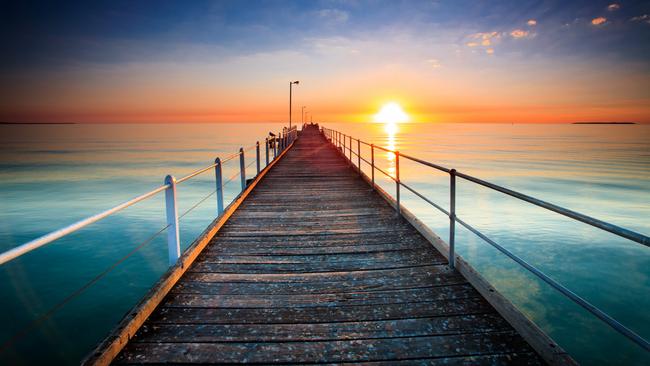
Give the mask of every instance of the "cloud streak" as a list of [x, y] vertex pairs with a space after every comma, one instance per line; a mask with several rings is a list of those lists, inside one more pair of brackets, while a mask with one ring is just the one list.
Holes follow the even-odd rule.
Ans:
[[607, 22], [607, 18], [603, 17], [599, 17], [592, 19], [591, 24], [597, 26], [603, 25]]

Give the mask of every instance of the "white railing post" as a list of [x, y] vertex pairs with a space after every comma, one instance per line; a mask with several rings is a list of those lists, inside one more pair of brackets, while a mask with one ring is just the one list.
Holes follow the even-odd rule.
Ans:
[[168, 248], [169, 262], [170, 266], [175, 264], [180, 256], [180, 240], [179, 236], [178, 213], [176, 195], [176, 181], [174, 177], [168, 174], [165, 178], [164, 183], [170, 186], [165, 190], [166, 206], [166, 213], [168, 228], [167, 226], [168, 240]]
[[450, 172], [450, 207], [449, 222], [450, 226], [449, 233], [449, 256], [448, 260], [450, 269], [455, 269], [455, 260], [454, 256], [455, 246], [455, 226], [456, 216], [455, 212], [456, 200], [456, 170], [451, 168]]
[[245, 158], [244, 151], [243, 147], [239, 149], [240, 157], [240, 169], [241, 183], [241, 187], [242, 193], [245, 189], [246, 187], [246, 181], [245, 162]]
[[358, 169], [360, 175], [361, 173], [361, 150], [360, 152], [361, 146], [360, 139], [357, 139], [357, 151]]
[[349, 136], [349, 147], [348, 145], [349, 151], [349, 157], [350, 165], [354, 166], [352, 158], [352, 138], [353, 137]]
[[400, 198], [400, 177], [399, 156], [399, 151], [395, 151], [395, 164], [396, 176], [395, 180], [396, 184], [396, 207], [397, 215], [401, 215]]
[[371, 171], [372, 187], [373, 191], [375, 188], [375, 167], [374, 148], [374, 144], [371, 144]]
[[274, 143], [273, 144], [273, 149], [274, 153], [273, 157], [274, 161], [276, 157], [277, 157], [278, 143], [278, 136], [280, 135], [276, 135], [273, 139]]
[[216, 188], [217, 210], [217, 216], [220, 216], [223, 212], [224, 209], [223, 204], [223, 198], [222, 175], [222, 169], [221, 162], [220, 158], [215, 158], [215, 178]]
[[261, 173], [260, 172], [260, 145], [258, 140], [256, 143], [256, 162], [257, 174]]

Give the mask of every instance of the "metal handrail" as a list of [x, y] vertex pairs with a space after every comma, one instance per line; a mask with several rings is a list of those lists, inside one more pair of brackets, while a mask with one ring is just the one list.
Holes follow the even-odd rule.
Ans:
[[[194, 177], [203, 173], [211, 169], [216, 167], [219, 163], [215, 163], [203, 168], [197, 170], [177, 180], [176, 183], [179, 184]], [[222, 164], [240, 155], [241, 153], [239, 152], [232, 154], [219, 162]]]
[[100, 213], [74, 223], [58, 230], [54, 231], [28, 242], [4, 252], [0, 256], [0, 265], [1, 265], [27, 253], [38, 248], [100, 220], [155, 195], [169, 188], [168, 183], [153, 190], [132, 199]]
[[[457, 222], [503, 253], [530, 272], [597, 317], [614, 329], [646, 350], [650, 350], [650, 343], [642, 337], [584, 299], [511, 252], [456, 216], [455, 212], [456, 184], [456, 176], [461, 178], [557, 213], [646, 246], [650, 246], [650, 238], [644, 235], [547, 202], [480, 179], [433, 163], [386, 148], [355, 139], [357, 141], [371, 147], [372, 188], [375, 187], [374, 171], [378, 170], [395, 181], [396, 185], [396, 208], [398, 215], [401, 214], [400, 207], [400, 186], [405, 188], [449, 217], [450, 222], [449, 239], [449, 265], [453, 270], [455, 259], [454, 251], [455, 235], [455, 223]], [[450, 211], [446, 210], [401, 181], [399, 177], [399, 161], [401, 157], [450, 174]], [[395, 178], [374, 164], [374, 148], [395, 154], [396, 158], [396, 172]], [[334, 139], [333, 136], [341, 136], [340, 132], [322, 127], [323, 133], [329, 136], [332, 144], [339, 147], [340, 139]], [[366, 160], [360, 157], [361, 151], [358, 146], [357, 155], [361, 159]], [[350, 162], [354, 164], [351, 158], [352, 150], [350, 145]], [[358, 172], [362, 174], [360, 167]]]
[[[221, 165], [239, 156], [240, 160], [240, 167], [243, 166], [244, 152], [253, 149], [257, 150], [256, 158], [259, 165], [261, 159], [259, 151], [260, 147], [258, 143], [231, 155], [222, 160], [217, 158], [213, 164], [195, 171], [177, 180], [169, 174], [165, 179], [165, 184], [125, 202], [111, 208], [62, 228], [39, 237], [28, 242], [8, 250], [0, 254], [0, 266], [21, 256], [105, 218], [164, 191], [166, 192], [167, 225], [170, 229], [168, 239], [170, 265], [176, 262], [180, 254], [178, 228], [178, 215], [176, 201], [175, 186], [214, 168], [217, 185], [217, 217], [223, 213], [223, 188], [221, 176]], [[282, 139], [281, 146], [274, 145], [274, 155], [272, 160], [276, 159], [280, 152], [288, 147], [297, 137], [297, 129], [289, 129], [283, 136], [276, 139]], [[242, 192], [246, 186], [245, 172], [240, 172], [242, 183]], [[267, 162], [269, 159], [269, 139], [265, 139]]]

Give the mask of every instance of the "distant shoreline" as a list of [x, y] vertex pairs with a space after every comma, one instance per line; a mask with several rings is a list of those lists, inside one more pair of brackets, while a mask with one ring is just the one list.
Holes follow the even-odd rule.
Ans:
[[634, 122], [574, 122], [571, 124], [577, 124], [596, 125], [632, 125], [637, 124]]
[[0, 125], [64, 125], [77, 124], [76, 122], [0, 122]]

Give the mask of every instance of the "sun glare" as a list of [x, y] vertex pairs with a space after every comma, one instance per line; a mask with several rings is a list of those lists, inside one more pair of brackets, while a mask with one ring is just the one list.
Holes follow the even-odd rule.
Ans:
[[388, 134], [395, 134], [397, 131], [397, 124], [407, 122], [409, 121], [409, 117], [404, 111], [400, 105], [394, 102], [389, 102], [382, 106], [378, 113], [374, 117], [374, 121], [377, 123], [383, 123], [385, 129]]

